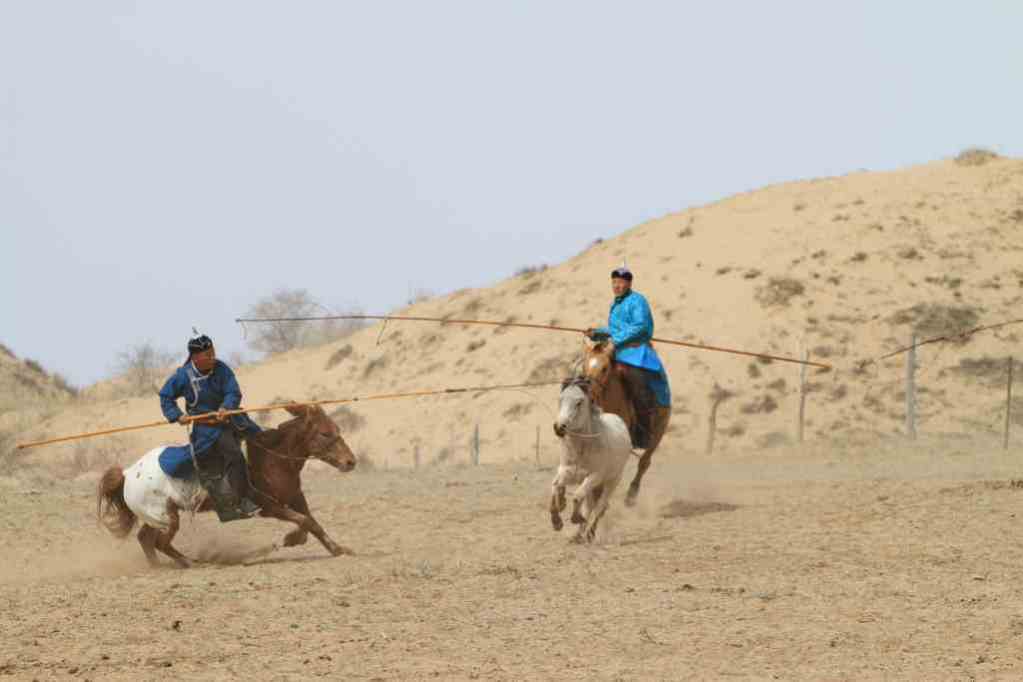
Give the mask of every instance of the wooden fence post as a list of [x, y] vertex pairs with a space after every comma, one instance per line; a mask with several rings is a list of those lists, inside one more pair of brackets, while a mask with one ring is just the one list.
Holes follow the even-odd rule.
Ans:
[[706, 447], [706, 453], [709, 455], [713, 453], [715, 437], [717, 413], [720, 404], [734, 395], [733, 393], [723, 388], [715, 382], [714, 388], [711, 393], [710, 397], [712, 402], [708, 425], [709, 429]]
[[1009, 444], [1010, 429], [1011, 419], [1012, 391], [1013, 375], [1013, 367], [1014, 361], [1012, 356], [1009, 356], [1008, 361], [1007, 391], [1006, 408], [1004, 434], [1004, 449], [1008, 450]]
[[475, 467], [479, 465], [480, 453], [479, 425], [478, 422], [475, 426], [472, 440], [471, 453], [472, 463]]
[[541, 465], [540, 450], [540, 427], [541, 426], [537, 425], [536, 430], [536, 467], [539, 469]]
[[916, 439], [917, 435], [916, 422], [916, 400], [915, 381], [916, 359], [916, 343], [917, 336], [915, 330], [911, 336], [911, 342], [909, 351], [907, 355], [906, 374], [906, 405], [905, 410], [906, 428], [908, 436], [912, 439]]
[[[798, 442], [803, 444], [804, 440], [805, 407], [806, 399], [806, 377], [807, 365], [802, 363], [800, 370], [800, 395], [799, 404], [798, 427]], [[809, 351], [804, 348], [803, 353], [803, 358], [804, 363], [809, 360]]]

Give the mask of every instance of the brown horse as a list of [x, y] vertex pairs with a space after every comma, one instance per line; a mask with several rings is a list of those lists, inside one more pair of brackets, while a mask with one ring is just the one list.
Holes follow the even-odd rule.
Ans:
[[[248, 467], [253, 499], [260, 505], [260, 515], [294, 523], [299, 527], [284, 535], [283, 546], [305, 544], [309, 532], [313, 534], [332, 555], [351, 554], [351, 550], [335, 543], [313, 517], [301, 488], [301, 471], [309, 459], [319, 459], [344, 472], [352, 471], [356, 463], [355, 456], [343, 439], [337, 426], [320, 407], [288, 406], [287, 410], [294, 418], [248, 438]], [[150, 564], [157, 564], [157, 549], [183, 567], [188, 567], [191, 561], [171, 545], [179, 527], [180, 510], [213, 511], [212, 500], [206, 496], [196, 509], [193, 500], [200, 489], [196, 479], [171, 479], [159, 469], [158, 458], [164, 448], [157, 448], [147, 454], [126, 472], [117, 466], [108, 469], [99, 482], [97, 500], [97, 518], [116, 537], [125, 537], [141, 519], [143, 523], [137, 537]]]
[[[584, 352], [583, 375], [591, 381], [591, 395], [593, 399], [602, 410], [620, 416], [631, 431], [636, 421], [635, 407], [630, 399], [610, 346], [605, 342], [599, 342], [591, 345], [586, 343]], [[649, 445], [640, 456], [635, 476], [631, 482], [626, 497], [626, 504], [630, 506], [634, 505], [639, 492], [642, 478], [650, 465], [652, 456], [658, 447], [667, 429], [671, 414], [671, 408], [658, 406], [651, 420], [651, 432]]]

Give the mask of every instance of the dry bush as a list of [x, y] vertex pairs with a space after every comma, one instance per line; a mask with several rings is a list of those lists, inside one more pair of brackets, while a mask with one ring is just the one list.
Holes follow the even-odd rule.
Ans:
[[79, 442], [75, 447], [69, 459], [64, 462], [63, 469], [59, 472], [66, 478], [72, 479], [84, 474], [95, 472], [101, 472], [112, 466], [119, 465], [128, 459], [130, 453], [122, 446], [89, 442]]
[[353, 348], [351, 344], [346, 344], [346, 345], [334, 352], [328, 360], [325, 367], [325, 370], [330, 370], [352, 355], [353, 351]]
[[998, 385], [1003, 384], [1006, 380], [1008, 369], [1008, 361], [1006, 357], [991, 357], [986, 355], [978, 358], [961, 358], [958, 366], [951, 368], [951, 371], [958, 375], [978, 380], [989, 384]]
[[167, 369], [174, 364], [175, 356], [164, 349], [157, 348], [153, 343], [146, 341], [137, 343], [118, 352], [115, 359], [114, 372], [116, 376], [124, 379], [131, 394], [136, 395], [147, 395], [157, 392], [166, 378]]
[[[951, 306], [940, 304], [922, 303], [897, 311], [888, 319], [894, 324], [911, 324], [917, 333], [929, 337], [951, 335], [964, 332], [976, 327], [983, 309], [969, 306]], [[958, 341], [964, 343], [969, 339], [963, 338]]]
[[356, 432], [366, 424], [366, 419], [347, 406], [341, 406], [330, 413], [330, 417], [345, 434], [351, 434]]
[[386, 367], [388, 363], [386, 356], [380, 356], [369, 361], [364, 368], [362, 376], [365, 379], [378, 370]]
[[[366, 326], [367, 322], [363, 320], [312, 320], [289, 322], [285, 321], [254, 324], [249, 331], [249, 346], [255, 350], [270, 354], [285, 352], [296, 348], [316, 346], [341, 339]], [[355, 315], [361, 312], [355, 309], [340, 311], [332, 310], [322, 305], [305, 289], [280, 289], [264, 297], [248, 308], [244, 317], [251, 318], [295, 318], [348, 314]]]
[[776, 410], [778, 406], [777, 402], [770, 394], [765, 394], [740, 407], [740, 412], [744, 414], [768, 414]]
[[757, 288], [755, 298], [763, 307], [787, 306], [793, 297], [804, 294], [805, 288], [800, 281], [789, 277], [771, 277], [766, 285]]
[[526, 415], [532, 410], [533, 404], [528, 402], [524, 402], [522, 403], [518, 403], [505, 410], [502, 414], [503, 417], [510, 420], [514, 420]]
[[574, 353], [569, 353], [550, 357], [540, 362], [535, 366], [526, 379], [525, 383], [537, 383], [549, 381], [553, 382], [561, 379], [570, 374], [571, 367], [576, 358]]
[[475, 351], [481, 348], [486, 345], [486, 340], [480, 339], [481, 340], [472, 341], [468, 344], [465, 351], [470, 353]]
[[519, 267], [515, 272], [513, 277], [520, 278], [527, 279], [539, 273], [541, 273], [548, 269], [547, 264], [539, 264], [541, 265]]
[[955, 157], [955, 161], [958, 165], [965, 166], [981, 166], [1000, 158], [998, 154], [988, 149], [978, 147], [974, 147], [963, 150]]

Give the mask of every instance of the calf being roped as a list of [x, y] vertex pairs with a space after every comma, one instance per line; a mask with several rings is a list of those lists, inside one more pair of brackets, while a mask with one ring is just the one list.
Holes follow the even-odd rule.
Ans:
[[572, 522], [579, 525], [574, 542], [593, 541], [597, 525], [607, 508], [611, 497], [619, 482], [631, 452], [631, 441], [627, 425], [619, 416], [601, 411], [591, 399], [589, 393], [589, 383], [585, 378], [565, 380], [562, 386], [559, 414], [554, 425], [555, 434], [562, 439], [563, 445], [560, 463], [552, 485], [550, 508], [552, 527], [559, 531], [563, 525], [560, 513], [566, 507], [566, 485], [579, 484], [573, 494]]

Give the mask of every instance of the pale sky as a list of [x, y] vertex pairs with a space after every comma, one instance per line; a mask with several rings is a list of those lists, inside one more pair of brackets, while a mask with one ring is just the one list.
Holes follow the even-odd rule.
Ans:
[[[1014, 0], [962, 2], [593, 2], [526, 1], [334, 2], [151, 2], [0, 0], [0, 342], [83, 385], [107, 375], [117, 351], [144, 340], [181, 353], [193, 324], [213, 336], [222, 355], [245, 348], [234, 318], [278, 287], [305, 288], [325, 304], [385, 312], [403, 303], [411, 287], [441, 293], [495, 283], [524, 265], [555, 263], [645, 220], [775, 182], [868, 169], [881, 171], [950, 156], [969, 146], [985, 146], [1008, 156], [1023, 156], [1023, 3]], [[603, 311], [579, 311], [581, 322]]]

